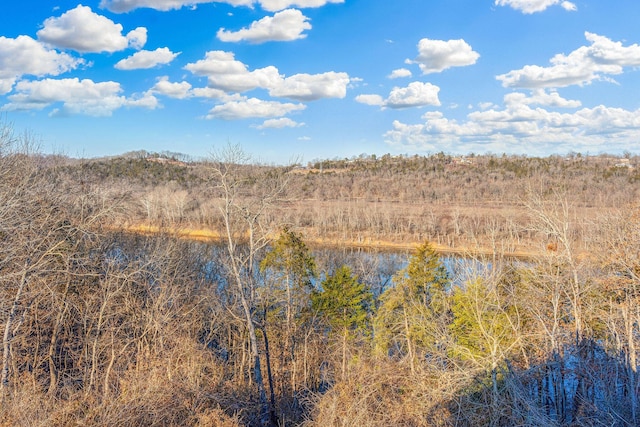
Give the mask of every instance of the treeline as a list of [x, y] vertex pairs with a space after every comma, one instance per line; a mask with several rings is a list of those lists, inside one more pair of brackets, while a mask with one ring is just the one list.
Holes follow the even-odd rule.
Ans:
[[[351, 159], [312, 162], [306, 166], [281, 167], [251, 164], [243, 166], [255, 173], [287, 173], [287, 185], [279, 196], [280, 202], [273, 217], [276, 222], [303, 231], [311, 242], [332, 243], [343, 242], [380, 247], [386, 243], [416, 244], [425, 240], [458, 251], [523, 254], [537, 253], [554, 244], [547, 235], [536, 231], [530, 205], [540, 197], [550, 203], [568, 204], [577, 244], [583, 251], [594, 237], [592, 224], [597, 218], [633, 204], [639, 198], [640, 159], [629, 154], [625, 157], [572, 155], [540, 158], [520, 156], [475, 155], [459, 158], [440, 153], [430, 156], [362, 156]], [[105, 159], [83, 160], [58, 159], [56, 168], [48, 165], [47, 169], [57, 180], [119, 192], [128, 212], [126, 222], [130, 225], [148, 224], [187, 228], [216, 228], [217, 209], [212, 202], [211, 161], [193, 162], [159, 162], [160, 156], [144, 155]]]
[[[538, 258], [522, 262], [494, 253], [487, 258], [464, 262], [459, 277], [451, 277], [430, 242], [421, 242], [401, 265], [374, 265], [381, 260], [373, 255], [359, 262], [339, 251], [313, 252], [307, 244], [305, 230], [286, 220], [293, 177], [291, 168], [256, 167], [238, 147], [229, 147], [202, 169], [199, 203], [206, 204], [201, 220], [224, 237], [216, 244], [186, 242], [168, 234], [145, 237], [113, 230], [132, 218], [133, 185], [105, 188], [103, 180], [70, 180], [65, 165], [46, 163], [6, 136], [0, 143], [0, 321], [3, 326], [0, 423], [5, 425], [238, 426], [304, 425], [309, 426], [477, 426], [516, 425], [547, 426], [638, 425], [640, 386], [637, 367], [640, 314], [640, 219], [630, 205], [588, 221], [576, 221], [574, 199], [553, 192], [531, 193], [523, 203], [531, 235], [542, 236], [551, 246]], [[385, 268], [393, 278], [388, 280], [377, 272]], [[184, 216], [196, 210], [187, 201]]]

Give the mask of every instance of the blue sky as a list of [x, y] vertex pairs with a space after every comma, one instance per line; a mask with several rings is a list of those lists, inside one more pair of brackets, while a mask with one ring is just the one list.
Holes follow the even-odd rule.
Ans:
[[38, 140], [43, 151], [82, 157], [113, 155], [133, 150], [176, 151], [200, 158], [229, 143], [237, 144], [262, 161], [280, 163], [373, 154], [481, 153], [542, 155], [578, 152], [586, 154], [640, 152], [640, 3], [636, 0], [223, 0], [128, 0], [44, 1], [28, 0], [4, 4], [0, 20], [0, 120]]

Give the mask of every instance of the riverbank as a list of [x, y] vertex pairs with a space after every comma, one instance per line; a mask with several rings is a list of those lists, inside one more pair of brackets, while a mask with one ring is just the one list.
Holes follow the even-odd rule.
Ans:
[[[304, 234], [305, 241], [311, 248], [341, 247], [367, 249], [382, 251], [410, 251], [424, 242], [414, 241], [396, 241], [376, 239], [364, 237], [357, 240], [334, 237], [321, 237], [311, 232]], [[521, 259], [531, 259], [545, 254], [542, 250], [536, 251], [530, 248], [507, 251], [492, 249], [489, 245], [463, 246], [452, 247], [431, 242], [433, 246], [440, 255], [447, 256], [476, 257], [501, 257]], [[215, 230], [204, 228], [180, 227], [162, 227], [145, 224], [126, 225], [120, 229], [126, 232], [147, 235], [170, 234], [182, 239], [203, 242], [221, 242], [223, 238], [220, 233]]]

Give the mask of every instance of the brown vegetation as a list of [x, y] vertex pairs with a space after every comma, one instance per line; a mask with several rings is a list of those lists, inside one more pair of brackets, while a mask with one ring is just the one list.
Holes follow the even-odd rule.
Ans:
[[[245, 426], [261, 425], [348, 426], [486, 426], [511, 425], [544, 426], [638, 425], [640, 385], [637, 369], [640, 331], [640, 219], [633, 201], [638, 197], [636, 161], [602, 157], [537, 158], [480, 156], [457, 159], [442, 154], [426, 157], [373, 157], [321, 162], [297, 169], [254, 165], [236, 146], [207, 163], [148, 160], [144, 156], [82, 161], [36, 155], [27, 144], [3, 127], [0, 138], [0, 320], [3, 327], [0, 425]], [[358, 255], [344, 250], [345, 243], [374, 246], [383, 241], [415, 249], [394, 262], [373, 251]], [[466, 250], [477, 258], [460, 262], [452, 278], [434, 249]], [[338, 246], [331, 250], [309, 249], [312, 241]], [[520, 252], [531, 254], [525, 263], [507, 256]]]

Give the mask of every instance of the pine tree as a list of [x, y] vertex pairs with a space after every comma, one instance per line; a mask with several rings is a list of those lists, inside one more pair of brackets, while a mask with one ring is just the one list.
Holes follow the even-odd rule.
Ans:
[[360, 282], [348, 266], [343, 265], [333, 274], [321, 282], [322, 290], [312, 292], [312, 310], [322, 315], [334, 335], [338, 335], [341, 339], [342, 351], [342, 378], [346, 378], [346, 371], [347, 349], [350, 338], [362, 334], [366, 334], [369, 323], [369, 315], [372, 302], [372, 294], [366, 285]]
[[[303, 338], [299, 329], [301, 321], [301, 313], [309, 305], [313, 279], [316, 277], [316, 264], [313, 256], [300, 235], [285, 227], [263, 259], [260, 264], [260, 270], [265, 276], [266, 282], [269, 288], [264, 302], [265, 306], [265, 312], [264, 327], [266, 332], [267, 323], [284, 324], [285, 328], [280, 328], [275, 334], [281, 337], [279, 348], [280, 362], [279, 366], [282, 371], [279, 376], [282, 388], [288, 388], [295, 395], [298, 380], [297, 376], [296, 351], [299, 343]], [[286, 390], [280, 390], [283, 395]]]
[[386, 355], [399, 354], [408, 358], [413, 372], [416, 368], [415, 363], [419, 353], [435, 352], [442, 327], [448, 314], [448, 298], [447, 293], [450, 286], [448, 275], [435, 250], [429, 242], [424, 242], [410, 258], [408, 266], [393, 277], [393, 285], [382, 294], [374, 325], [376, 349]]

